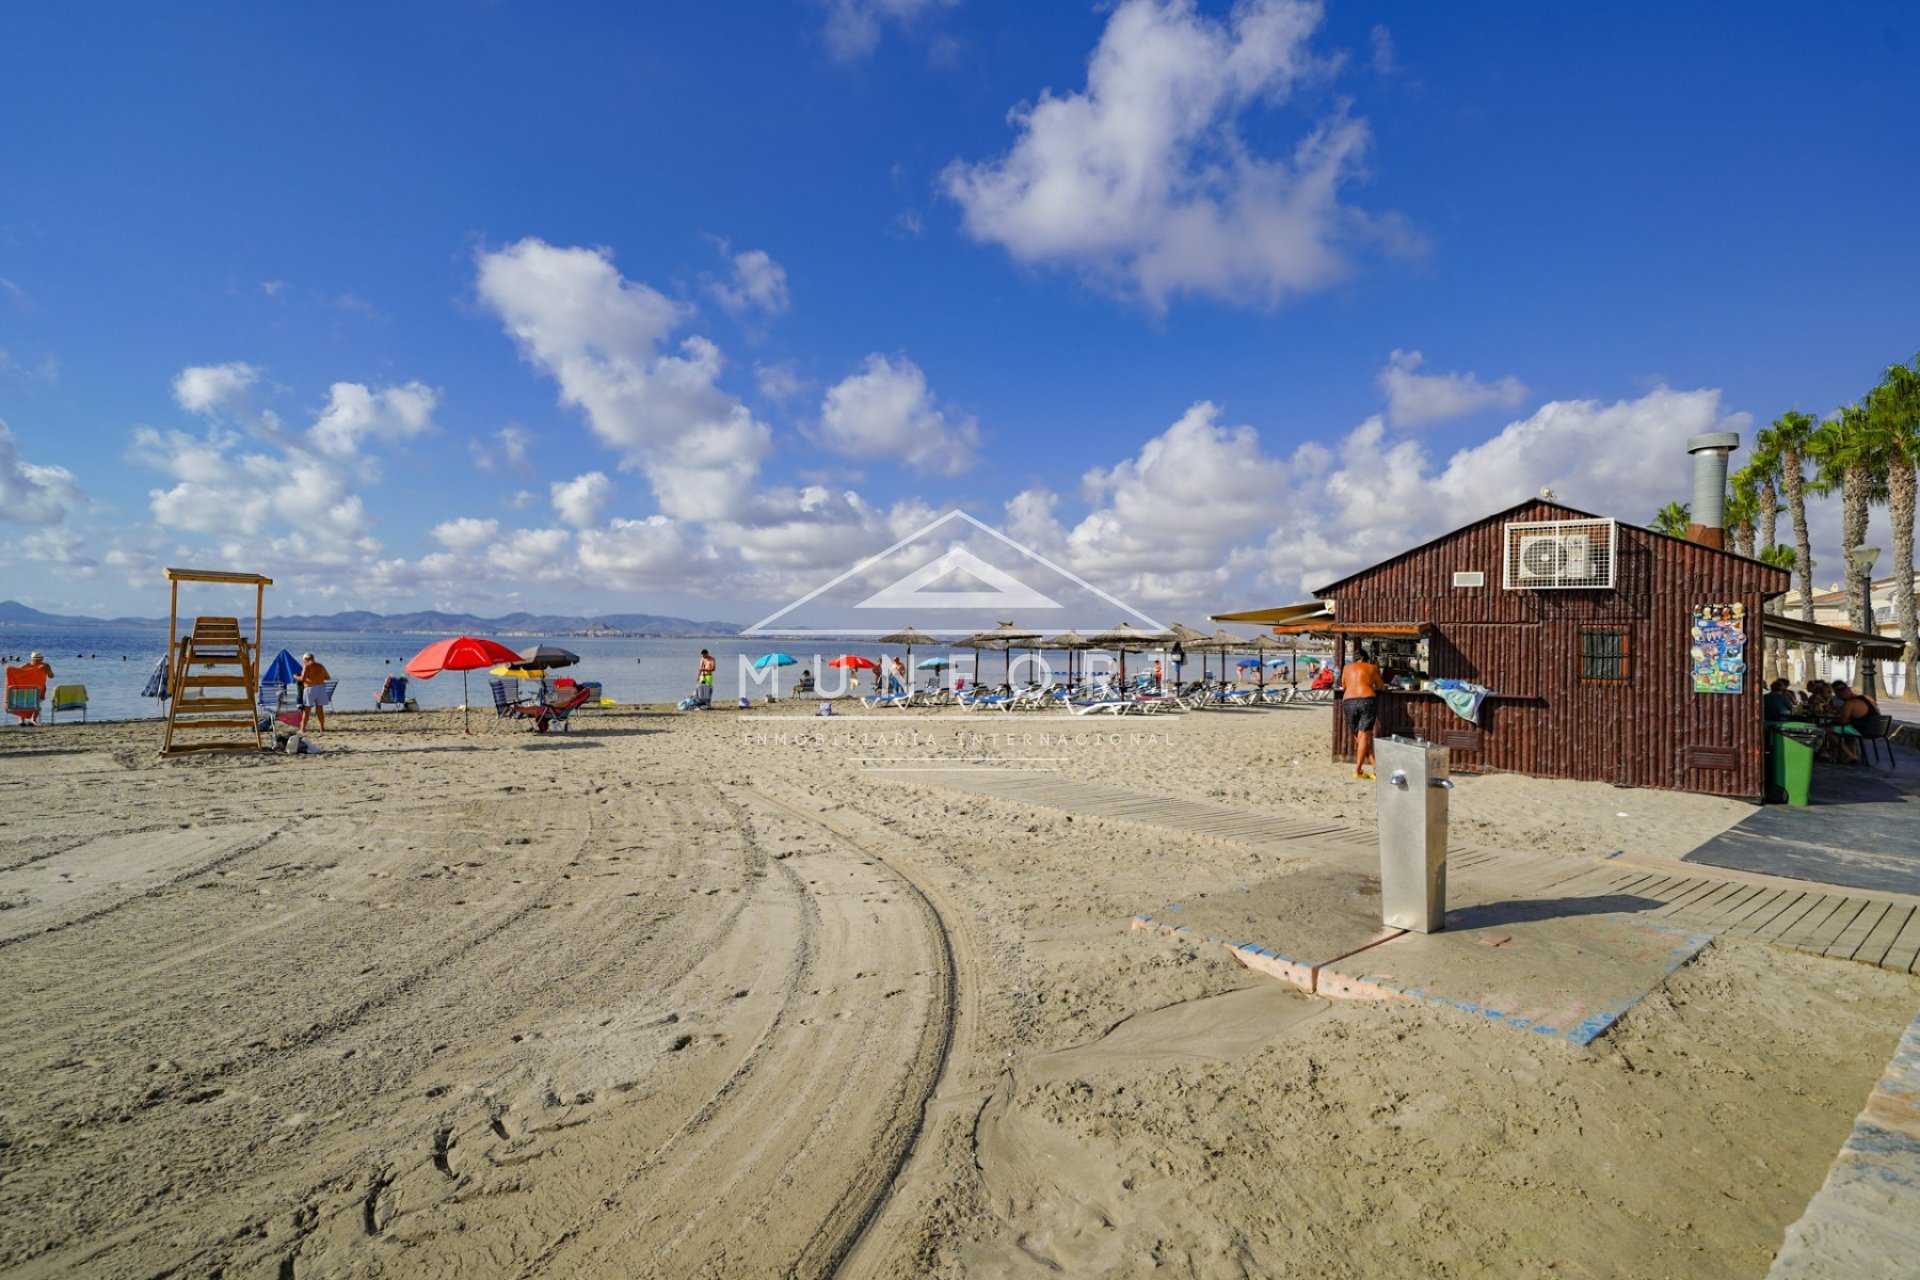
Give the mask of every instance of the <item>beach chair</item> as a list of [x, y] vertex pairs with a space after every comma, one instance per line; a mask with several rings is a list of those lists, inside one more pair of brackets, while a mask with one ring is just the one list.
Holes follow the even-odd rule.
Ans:
[[402, 710], [412, 710], [416, 708], [407, 695], [408, 677], [402, 676], [387, 676], [384, 681], [376, 697], [376, 711], [391, 708]]
[[599, 698], [599, 685], [576, 686], [557, 700], [546, 705], [547, 716], [545, 723], [536, 724], [536, 729], [543, 732], [553, 724], [558, 724], [565, 731], [570, 731], [570, 718], [573, 712], [585, 706], [593, 705]]
[[545, 731], [550, 713], [546, 705], [508, 697], [504, 680], [495, 679], [489, 681], [496, 713], [496, 720], [533, 721], [537, 731]]
[[88, 693], [85, 686], [71, 684], [54, 687], [52, 700], [48, 708], [48, 718], [50, 723], [56, 721], [59, 714], [63, 712], [78, 712], [84, 724], [88, 705]]
[[45, 696], [45, 676], [38, 668], [30, 672], [23, 666], [11, 666], [6, 669], [5, 686], [6, 712], [24, 725], [36, 722]]

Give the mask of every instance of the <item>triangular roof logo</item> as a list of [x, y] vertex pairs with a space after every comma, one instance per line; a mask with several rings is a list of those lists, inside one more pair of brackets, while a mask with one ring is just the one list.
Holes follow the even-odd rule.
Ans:
[[[857, 609], [885, 609], [912, 613], [918, 608], [1039, 609], [1057, 609], [1063, 606], [965, 549], [957, 547], [854, 605]], [[962, 575], [991, 589], [983, 590], [940, 589], [940, 581]]]
[[877, 637], [910, 626], [935, 637], [957, 638], [989, 630], [1007, 620], [1035, 630], [1104, 629], [1124, 620], [1144, 630], [1164, 630], [1158, 621], [965, 512], [953, 509], [745, 630], [744, 635]]

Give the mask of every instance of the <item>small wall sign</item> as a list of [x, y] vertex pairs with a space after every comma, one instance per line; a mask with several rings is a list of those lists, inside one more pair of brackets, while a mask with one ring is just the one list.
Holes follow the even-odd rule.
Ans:
[[1705, 694], [1740, 694], [1744, 692], [1746, 668], [1745, 653], [1745, 607], [1742, 603], [1701, 605], [1694, 607], [1690, 632], [1690, 652], [1693, 692]]

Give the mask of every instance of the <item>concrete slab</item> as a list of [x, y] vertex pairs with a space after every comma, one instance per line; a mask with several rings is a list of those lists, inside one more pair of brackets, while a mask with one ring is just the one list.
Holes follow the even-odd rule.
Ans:
[[1381, 925], [1379, 877], [1344, 868], [1309, 868], [1223, 893], [1215, 893], [1134, 916], [1133, 927], [1187, 935], [1196, 941], [1216, 943], [1232, 951], [1244, 964], [1313, 993], [1318, 972], [1325, 964], [1399, 933]]
[[1920, 1016], [1907, 1029], [1822, 1186], [1801, 1218], [1788, 1229], [1783, 1246], [1768, 1273], [1768, 1280], [1879, 1280], [1883, 1277], [1913, 1274], [1920, 1254]]
[[1611, 897], [1493, 903], [1447, 914], [1447, 930], [1432, 934], [1405, 934], [1324, 966], [1317, 977], [1319, 994], [1360, 998], [1404, 997], [1494, 1020], [1513, 1028], [1583, 1046], [1605, 1032], [1626, 1011], [1707, 945], [1712, 935], [1623, 914], [1606, 913]]
[[1638, 917], [1662, 906], [1662, 900], [1628, 893], [1499, 899], [1466, 905], [1447, 913], [1447, 930], [1427, 936], [1381, 926], [1378, 877], [1350, 868], [1322, 867], [1296, 872], [1135, 916], [1133, 924], [1220, 945], [1249, 967], [1312, 993], [1335, 998], [1412, 999], [1500, 1021], [1507, 1026], [1578, 1045], [1588, 1044], [1710, 940], [1711, 934]]

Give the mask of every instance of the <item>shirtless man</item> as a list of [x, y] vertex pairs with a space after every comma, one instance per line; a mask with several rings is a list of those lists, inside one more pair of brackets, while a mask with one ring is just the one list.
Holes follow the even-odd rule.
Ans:
[[1347, 723], [1355, 735], [1355, 779], [1369, 779], [1373, 777], [1375, 727], [1378, 719], [1378, 698], [1385, 684], [1381, 670], [1372, 660], [1364, 645], [1359, 645], [1353, 660], [1346, 664], [1341, 674], [1342, 704]]
[[297, 676], [301, 703], [300, 730], [305, 733], [309, 716], [317, 717], [317, 730], [325, 732], [325, 707], [312, 704], [311, 697], [317, 688], [331, 679], [330, 673], [316, 658], [313, 653], [305, 653], [302, 659], [303, 664]]

